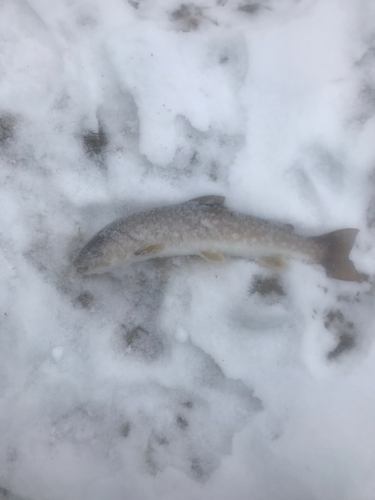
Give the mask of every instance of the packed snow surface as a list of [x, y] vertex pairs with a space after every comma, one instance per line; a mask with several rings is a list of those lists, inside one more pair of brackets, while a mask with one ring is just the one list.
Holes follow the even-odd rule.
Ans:
[[[375, 347], [374, 343], [375, 251], [375, 5], [367, 0], [4, 0], [0, 1], [0, 359], [0, 499], [18, 500], [375, 500]], [[359, 284], [328, 279], [320, 266], [293, 261], [280, 273], [241, 258], [212, 264], [198, 257], [157, 258], [102, 275], [79, 276], [72, 265], [76, 253], [96, 232], [116, 218], [210, 194], [224, 195], [230, 209], [293, 225], [300, 234], [315, 235], [351, 226], [360, 230], [350, 257], [365, 278]]]

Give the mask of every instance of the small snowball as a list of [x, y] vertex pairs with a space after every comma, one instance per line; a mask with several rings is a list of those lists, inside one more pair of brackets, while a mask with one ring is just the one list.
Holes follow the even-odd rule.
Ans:
[[58, 346], [52, 349], [52, 356], [55, 361], [58, 362], [60, 361], [62, 357], [64, 352], [64, 348], [60, 346]]

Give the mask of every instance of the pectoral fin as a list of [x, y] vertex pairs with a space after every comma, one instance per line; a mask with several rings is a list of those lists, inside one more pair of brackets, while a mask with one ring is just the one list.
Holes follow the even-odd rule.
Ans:
[[153, 244], [148, 246], [147, 246], [138, 250], [134, 252], [134, 255], [141, 256], [145, 256], [154, 254], [160, 252], [165, 248], [165, 244]]
[[287, 268], [287, 264], [283, 258], [275, 255], [276, 256], [267, 256], [257, 259], [257, 262], [261, 265], [272, 268], [279, 269], [285, 269]]
[[202, 251], [201, 250], [200, 255], [207, 260], [217, 262], [221, 262], [225, 260], [225, 256], [220, 252]]

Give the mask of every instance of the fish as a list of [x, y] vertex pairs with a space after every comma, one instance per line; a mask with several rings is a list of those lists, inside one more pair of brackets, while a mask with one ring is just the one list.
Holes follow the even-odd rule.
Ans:
[[95, 234], [78, 253], [73, 262], [77, 272], [83, 274], [103, 273], [122, 265], [130, 264], [154, 258], [199, 255], [209, 261], [220, 262], [229, 257], [236, 257], [255, 260], [264, 265], [275, 268], [285, 268], [285, 259], [294, 258], [323, 266], [328, 277], [346, 281], [361, 281], [361, 275], [356, 269], [349, 256], [359, 230], [354, 228], [341, 229], [318, 236], [306, 236], [296, 233], [292, 225], [265, 220], [232, 210], [225, 205], [225, 197], [220, 195], [207, 195], [178, 204], [161, 207], [117, 219]]

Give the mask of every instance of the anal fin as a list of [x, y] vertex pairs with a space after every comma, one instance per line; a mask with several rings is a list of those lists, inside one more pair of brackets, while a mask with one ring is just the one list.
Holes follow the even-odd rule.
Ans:
[[221, 262], [225, 260], [225, 258], [224, 254], [220, 252], [206, 251], [202, 251], [201, 250], [200, 255], [207, 260], [217, 262]]
[[223, 206], [225, 202], [225, 197], [220, 195], [205, 195], [207, 196], [202, 196], [197, 198], [191, 199], [185, 203], [201, 205], [216, 206]]
[[154, 254], [160, 252], [165, 248], [165, 244], [152, 244], [138, 250], [134, 252], [134, 255], [139, 256], [145, 256]]

